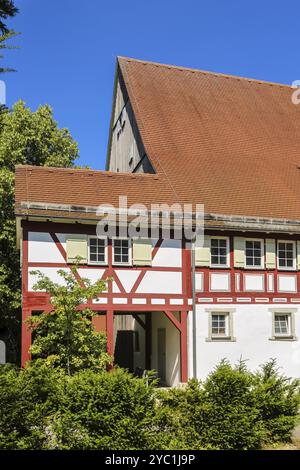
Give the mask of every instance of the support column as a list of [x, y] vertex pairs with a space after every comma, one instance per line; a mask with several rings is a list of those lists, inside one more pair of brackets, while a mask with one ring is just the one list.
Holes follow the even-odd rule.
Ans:
[[188, 361], [187, 340], [187, 311], [180, 311], [180, 321], [176, 318], [173, 312], [169, 311], [165, 311], [166, 315], [173, 324], [178, 330], [180, 335], [180, 364], [181, 382], [187, 382], [188, 378]]
[[188, 360], [187, 339], [187, 312], [183, 310], [180, 314], [181, 322], [180, 341], [180, 345], [181, 367], [181, 382], [187, 382], [188, 380]]
[[113, 310], [108, 310], [106, 313], [106, 325], [107, 345], [107, 353], [112, 356], [114, 355], [114, 323]]
[[27, 361], [28, 362], [31, 358], [31, 356], [29, 352], [29, 349], [31, 345], [31, 331], [28, 324], [24, 322], [26, 321], [25, 320], [31, 316], [31, 309], [27, 307], [23, 307], [22, 310], [22, 326], [21, 347], [21, 366], [24, 367]]

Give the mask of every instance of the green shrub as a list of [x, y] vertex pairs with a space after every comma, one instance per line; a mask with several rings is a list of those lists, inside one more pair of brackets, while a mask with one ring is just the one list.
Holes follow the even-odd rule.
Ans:
[[162, 392], [155, 389], [155, 381], [148, 386], [145, 379], [136, 378], [124, 370], [117, 368], [110, 372], [85, 369], [69, 375], [64, 368], [55, 367], [42, 360], [31, 361], [25, 369], [19, 370], [10, 366], [0, 366], [0, 449], [110, 449], [114, 450], [157, 449], [179, 450], [192, 449], [259, 449], [262, 445], [280, 441], [288, 441], [298, 416], [299, 402], [299, 382], [280, 375], [273, 360], [254, 373], [249, 372], [243, 362], [233, 367], [223, 360], [203, 383], [192, 379], [184, 389], [172, 389]]
[[154, 390], [152, 386], [147, 386], [145, 380], [136, 378], [122, 369], [116, 369], [110, 373], [104, 372], [95, 373], [87, 370], [74, 374], [68, 381], [64, 399], [61, 405], [60, 415], [54, 426], [58, 441], [59, 448], [76, 449], [113, 449], [118, 450], [151, 448], [152, 432], [151, 422], [155, 412]]
[[162, 444], [165, 448], [198, 449], [260, 449], [265, 442], [285, 441], [289, 440], [298, 415], [299, 405], [299, 383], [280, 376], [273, 360], [265, 365], [256, 373], [249, 372], [242, 361], [235, 368], [223, 360], [203, 383], [196, 380], [190, 380], [185, 390], [177, 390], [173, 389], [162, 393], [156, 419], [164, 438]]
[[64, 373], [58, 369], [50, 368], [43, 364], [37, 362], [30, 367], [22, 370], [9, 366], [0, 366], [0, 449], [40, 449], [47, 448], [48, 437], [47, 430], [50, 415], [54, 414], [58, 408], [63, 394], [63, 385]]
[[84, 370], [69, 376], [64, 370], [47, 365], [44, 361], [33, 361], [30, 366], [20, 371], [14, 368], [0, 367], [0, 449], [142, 449], [151, 448], [153, 428], [151, 424], [155, 411], [154, 385], [147, 386], [145, 380], [136, 378], [122, 369], [117, 369], [111, 372]]
[[266, 439], [268, 443], [289, 441], [292, 431], [295, 426], [297, 421], [300, 402], [299, 387], [299, 380], [292, 380], [280, 374], [275, 360], [272, 360], [262, 366], [260, 371], [255, 374], [255, 388], [254, 393], [256, 401], [256, 408], [259, 410], [260, 418], [264, 424], [266, 435]]

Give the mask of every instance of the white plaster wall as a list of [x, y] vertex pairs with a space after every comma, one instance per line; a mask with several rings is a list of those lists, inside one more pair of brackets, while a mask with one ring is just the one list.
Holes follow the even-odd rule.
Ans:
[[[182, 257], [181, 244], [181, 240], [163, 240], [162, 244], [158, 250], [152, 263], [153, 267], [182, 267]], [[152, 241], [154, 247], [157, 240]]]
[[[270, 340], [272, 333], [272, 314], [269, 308], [283, 308], [288, 310], [289, 306], [285, 304], [252, 305], [222, 304], [215, 305], [215, 309], [236, 309], [233, 313], [233, 335], [237, 341], [231, 342], [219, 342], [215, 341], [211, 342], [207, 342], [208, 332], [208, 317], [209, 313], [205, 310], [214, 308], [214, 305], [197, 305], [196, 309], [197, 321], [197, 340], [196, 344], [197, 352], [197, 376], [201, 379], [205, 378], [222, 359], [226, 357], [233, 365], [241, 358], [247, 360], [247, 364], [250, 369], [255, 370], [263, 363], [267, 361], [271, 358], [276, 358], [278, 365], [287, 376], [300, 378], [300, 308], [295, 305], [290, 305], [291, 309], [297, 308], [294, 314], [295, 324], [295, 331], [298, 341], [278, 341]], [[192, 377], [192, 349], [191, 345], [192, 331], [192, 315], [189, 315], [189, 373]]]
[[[175, 326], [171, 322], [163, 312], [152, 312], [152, 344], [151, 367], [157, 370], [157, 332], [158, 328], [166, 328], [166, 377], [167, 385], [174, 386], [180, 382], [180, 339], [179, 332]], [[176, 318], [179, 318], [178, 314]]]
[[181, 272], [155, 271], [152, 270], [147, 272], [144, 277], [139, 286], [136, 292], [139, 293], [168, 294], [178, 294], [182, 293], [182, 276]]
[[49, 263], [47, 262], [59, 263], [63, 263], [65, 262], [57, 247], [49, 233], [39, 232], [28, 232], [28, 262], [42, 262]]

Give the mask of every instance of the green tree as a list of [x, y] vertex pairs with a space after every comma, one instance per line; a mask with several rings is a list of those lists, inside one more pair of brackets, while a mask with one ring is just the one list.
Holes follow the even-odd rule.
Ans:
[[8, 344], [8, 360], [12, 362], [19, 361], [20, 322], [20, 305], [21, 301], [20, 282], [20, 271], [19, 254], [16, 248], [16, 237], [14, 207], [14, 173], [15, 165], [20, 164], [40, 165], [62, 167], [71, 167], [78, 156], [78, 147], [67, 129], [59, 128], [53, 117], [52, 109], [47, 105], [40, 106], [36, 111], [32, 112], [22, 100], [14, 105], [12, 109], [0, 114], [0, 335]]
[[0, 31], [2, 34], [6, 34], [10, 31], [8, 27], [6, 25], [3, 20], [5, 19], [5, 20], [10, 17], [14, 17], [18, 12], [18, 8], [15, 6], [13, 1], [11, 0], [0, 0]]
[[34, 315], [27, 320], [34, 332], [35, 338], [29, 352], [35, 357], [41, 358], [57, 367], [61, 367], [70, 375], [79, 370], [85, 369], [104, 370], [111, 361], [111, 359], [106, 352], [106, 339], [104, 334], [95, 331], [91, 320], [95, 314], [90, 308], [82, 308], [82, 305], [90, 301], [106, 289], [106, 282], [100, 280], [93, 284], [89, 279], [83, 278], [79, 284], [75, 277], [76, 266], [73, 266], [70, 273], [62, 269], [57, 271], [62, 280], [61, 284], [55, 283], [38, 270], [30, 272], [37, 276], [38, 280], [34, 287], [35, 290], [43, 290], [49, 294], [53, 310], [49, 313], [44, 312], [39, 315]]
[[[5, 20], [10, 17], [14, 17], [17, 14], [18, 10], [15, 6], [13, 0], [0, 0], [0, 34], [1, 32], [0, 39], [0, 50], [16, 48], [14, 46], [10, 46], [6, 44], [7, 40], [13, 37], [18, 33], [8, 28], [3, 20]], [[0, 73], [11, 71], [15, 69], [0, 67]], [[0, 112], [4, 111], [3, 110], [3, 103], [0, 107]], [[0, 55], [0, 59], [2, 59], [4, 55]]]

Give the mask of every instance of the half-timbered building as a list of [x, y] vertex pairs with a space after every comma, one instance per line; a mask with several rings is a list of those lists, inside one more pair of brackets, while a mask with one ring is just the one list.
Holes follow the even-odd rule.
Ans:
[[[192, 377], [204, 378], [223, 357], [234, 363], [242, 357], [252, 369], [274, 357], [287, 375], [300, 376], [300, 162], [300, 109], [291, 100], [292, 88], [283, 85], [118, 57], [115, 80], [106, 171], [18, 166], [16, 170], [16, 209], [18, 240], [21, 252], [23, 320], [36, 311], [51, 311], [51, 303], [47, 294], [32, 290], [36, 280], [31, 271], [37, 268], [59, 283], [57, 269], [70, 269], [78, 255], [82, 259], [75, 278], [112, 279], [105, 290], [88, 305], [97, 313], [94, 327], [107, 333], [108, 350], [119, 364], [133, 371], [156, 369], [163, 385], [175, 385]], [[98, 205], [120, 207], [120, 196], [126, 196], [128, 208], [141, 203], [150, 214], [152, 205], [204, 204], [204, 242], [192, 251], [185, 237], [175, 237], [175, 226], [171, 228], [169, 237], [162, 236], [160, 228], [155, 238], [150, 231], [143, 238], [137, 239], [127, 234], [97, 237], [96, 226], [102, 217]], [[22, 330], [22, 364], [29, 360], [30, 331], [23, 321]], [[115, 224], [120, 229], [124, 212], [119, 211]]]

